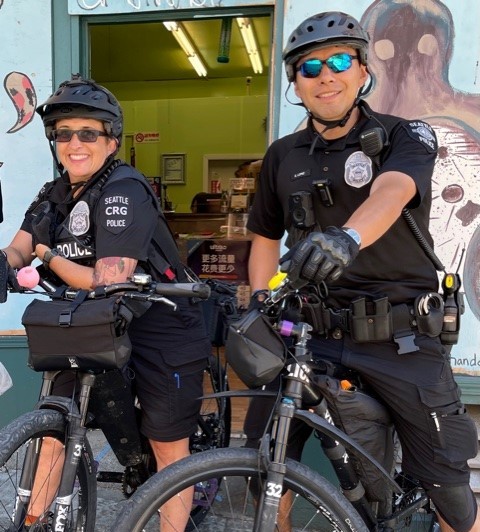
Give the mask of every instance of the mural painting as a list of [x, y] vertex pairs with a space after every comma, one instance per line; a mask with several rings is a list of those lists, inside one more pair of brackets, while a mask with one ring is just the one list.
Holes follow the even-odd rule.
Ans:
[[[374, 82], [374, 89], [368, 99], [372, 107], [380, 111], [414, 119], [425, 119], [435, 129], [439, 144], [439, 152], [433, 179], [431, 228], [435, 243], [435, 250], [448, 272], [461, 272], [468, 306], [463, 325], [463, 337], [468, 337], [465, 331], [468, 326], [477, 328], [480, 317], [480, 262], [478, 258], [480, 239], [479, 223], [480, 209], [480, 188], [478, 184], [480, 165], [480, 95], [460, 91], [449, 83], [449, 71], [454, 43], [455, 29], [451, 13], [442, 2], [435, 0], [410, 1], [406, 0], [378, 0], [370, 5], [361, 18], [361, 22], [368, 30], [372, 40], [369, 61], [369, 66]], [[467, 357], [460, 355], [464, 350], [453, 350], [452, 363], [459, 373], [480, 372], [480, 346], [476, 343]]]

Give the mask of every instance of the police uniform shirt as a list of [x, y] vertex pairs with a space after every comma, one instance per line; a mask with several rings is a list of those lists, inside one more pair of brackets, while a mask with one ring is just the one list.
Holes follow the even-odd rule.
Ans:
[[[71, 252], [69, 259], [79, 263], [94, 266], [96, 260], [112, 257], [126, 257], [138, 260], [140, 266], [144, 266], [151, 252], [151, 241], [158, 219], [158, 212], [150, 194], [138, 180], [125, 178], [106, 183], [94, 207], [89, 206], [80, 195], [75, 201], [68, 203], [68, 214], [63, 222], [65, 229], [57, 232], [60, 238], [55, 247]], [[175, 363], [185, 363], [207, 357], [210, 349], [199, 305], [192, 305], [189, 298], [170, 298], [179, 306], [175, 312], [171, 307], [160, 303], [153, 304], [147, 312], [138, 319], [134, 319], [129, 329], [129, 334], [135, 348], [151, 352], [153, 357], [158, 351], [168, 360], [175, 356]], [[67, 199], [70, 187], [58, 179], [49, 197], [63, 209], [62, 197]], [[83, 250], [79, 243], [87, 232], [92, 233], [91, 253], [88, 257], [88, 246]], [[31, 233], [31, 206], [25, 217], [21, 228]], [[60, 236], [66, 232], [71, 234], [68, 242]], [[42, 191], [34, 202], [35, 205], [44, 198]], [[112, 268], [119, 268], [116, 260]], [[196, 343], [196, 349], [191, 349], [192, 343]]]
[[[431, 199], [431, 180], [437, 149], [435, 134], [429, 125], [420, 121], [403, 119], [373, 112], [366, 104], [362, 103], [370, 116], [377, 119], [363, 117], [345, 137], [326, 142], [316, 134], [310, 123], [306, 129], [276, 140], [268, 149], [264, 159], [257, 190], [248, 222], [249, 230], [264, 237], [276, 240], [281, 239], [285, 230], [292, 224], [289, 212], [289, 195], [301, 191], [311, 192], [313, 201], [315, 218], [320, 227], [343, 226], [354, 211], [368, 198], [373, 181], [383, 172], [394, 171], [405, 173], [414, 179], [418, 193], [407, 206], [428, 243], [434, 245], [428, 228]], [[360, 295], [379, 296], [388, 295], [391, 304], [413, 301], [420, 292], [437, 290], [438, 282], [435, 268], [401, 216], [388, 231], [376, 242], [363, 250], [338, 281], [330, 285], [330, 305], [339, 308], [347, 307], [353, 298]], [[362, 152], [359, 137], [361, 133], [379, 127], [379, 121], [385, 124], [389, 133], [388, 142], [378, 157], [370, 158]], [[323, 206], [313, 182], [328, 178], [333, 199], [333, 206]]]

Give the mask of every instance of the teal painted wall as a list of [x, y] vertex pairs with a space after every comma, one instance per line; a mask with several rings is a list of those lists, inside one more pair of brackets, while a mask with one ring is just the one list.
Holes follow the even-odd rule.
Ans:
[[35, 372], [27, 367], [28, 354], [26, 337], [22, 336], [0, 336], [0, 360], [4, 365], [12, 378], [13, 386], [0, 397], [0, 427], [2, 427], [20, 415], [32, 409], [35, 405], [38, 398], [41, 385], [41, 374]]

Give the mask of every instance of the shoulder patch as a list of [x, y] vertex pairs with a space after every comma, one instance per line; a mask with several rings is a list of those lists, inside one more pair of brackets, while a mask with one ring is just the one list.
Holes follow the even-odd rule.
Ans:
[[430, 125], [422, 121], [410, 121], [412, 122], [405, 123], [403, 127], [411, 138], [420, 143], [426, 148], [427, 152], [432, 153], [437, 152], [437, 142], [435, 133]]
[[133, 206], [130, 196], [123, 194], [104, 195], [98, 207], [99, 211], [99, 218], [101, 226], [106, 230], [114, 234], [117, 234], [129, 227], [133, 220]]

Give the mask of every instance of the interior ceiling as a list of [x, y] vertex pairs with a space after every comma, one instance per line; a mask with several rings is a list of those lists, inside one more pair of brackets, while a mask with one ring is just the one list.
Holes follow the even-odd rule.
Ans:
[[[161, 81], [170, 80], [205, 80], [197, 75], [177, 41], [161, 22], [147, 22], [126, 24], [94, 25], [90, 26], [91, 70], [92, 78], [102, 82]], [[206, 79], [257, 76], [253, 71], [236, 22], [232, 22], [229, 56], [229, 63], [222, 63], [217, 61], [219, 50], [222, 22], [222, 18], [181, 21], [203, 60], [208, 72]], [[271, 31], [271, 20], [269, 16], [251, 18], [264, 67], [263, 75], [268, 75], [268, 67], [270, 59]]]

